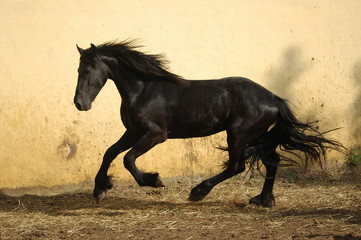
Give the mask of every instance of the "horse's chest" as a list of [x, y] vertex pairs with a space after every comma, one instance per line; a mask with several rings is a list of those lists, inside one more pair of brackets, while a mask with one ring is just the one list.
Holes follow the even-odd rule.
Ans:
[[164, 101], [160, 99], [156, 99], [146, 102], [136, 102], [132, 105], [128, 106], [124, 105], [121, 109], [121, 116], [124, 126], [129, 130], [136, 132], [143, 132], [148, 130], [149, 128], [154, 127], [164, 128], [167, 123], [167, 109], [166, 105]]

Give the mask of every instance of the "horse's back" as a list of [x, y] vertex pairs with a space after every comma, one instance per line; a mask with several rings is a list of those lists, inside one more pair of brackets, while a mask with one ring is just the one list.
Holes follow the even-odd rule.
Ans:
[[252, 113], [257, 115], [266, 109], [271, 109], [263, 107], [266, 105], [272, 107], [274, 106], [273, 95], [272, 93], [256, 83], [248, 79], [240, 77], [230, 77], [217, 80], [198, 80], [190, 81], [187, 87], [183, 88], [181, 92], [178, 96], [178, 100], [171, 107], [171, 116], [169, 132], [169, 137], [173, 138], [182, 137], [190, 137], [210, 135], [220, 131], [226, 130], [229, 126], [231, 122], [241, 118], [253, 118]]

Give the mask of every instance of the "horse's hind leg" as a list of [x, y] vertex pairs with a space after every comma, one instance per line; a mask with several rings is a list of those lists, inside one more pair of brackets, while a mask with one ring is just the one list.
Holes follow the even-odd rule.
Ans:
[[112, 161], [122, 152], [132, 147], [135, 143], [138, 138], [127, 130], [123, 135], [118, 141], [108, 148], [104, 155], [102, 163], [100, 168], [96, 176], [95, 181], [95, 186], [93, 194], [96, 199], [98, 204], [105, 196], [105, 193], [107, 190], [112, 188], [112, 184], [108, 176], [107, 177], [107, 172]]
[[245, 170], [245, 166], [244, 149], [247, 143], [251, 141], [254, 137], [258, 135], [259, 133], [248, 134], [237, 131], [233, 131], [229, 130], [227, 133], [227, 141], [228, 145], [229, 159], [227, 167], [224, 171], [219, 174], [204, 181], [197, 186], [193, 188], [189, 197], [189, 200], [194, 201], [198, 201], [203, 199], [212, 189], [215, 186], [221, 182], [231, 177], [244, 171]]
[[249, 201], [250, 204], [253, 204], [264, 207], [272, 207], [275, 203], [275, 199], [273, 193], [273, 188], [275, 180], [278, 164], [280, 160], [279, 156], [274, 150], [263, 157], [262, 156], [262, 161], [266, 168], [266, 175], [264, 184], [261, 193], [255, 197], [251, 198]]

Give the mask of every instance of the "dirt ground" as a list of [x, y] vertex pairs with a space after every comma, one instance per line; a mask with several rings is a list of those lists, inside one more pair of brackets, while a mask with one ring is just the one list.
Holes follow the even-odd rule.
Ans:
[[159, 189], [149, 188], [142, 188], [133, 183], [117, 183], [116, 187], [108, 193], [106, 198], [100, 205], [96, 205], [90, 190], [79, 190], [71, 193], [46, 196], [25, 195], [20, 197], [0, 196], [0, 239], [162, 239], [182, 240], [199, 239], [313, 239], [352, 240], [361, 239], [361, 179], [350, 175], [345, 179], [338, 179], [327, 177], [313, 177], [302, 179], [289, 175], [277, 178], [275, 188], [276, 206], [270, 209], [258, 207], [246, 204], [248, 199], [258, 194], [262, 188], [263, 179], [259, 177], [248, 180], [236, 177], [217, 186], [206, 199], [198, 203], [188, 202], [187, 198], [190, 190], [201, 179], [168, 179], [166, 188]]

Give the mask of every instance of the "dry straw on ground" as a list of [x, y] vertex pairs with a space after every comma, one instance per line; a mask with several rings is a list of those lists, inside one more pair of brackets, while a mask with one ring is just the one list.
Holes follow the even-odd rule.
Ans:
[[114, 190], [110, 191], [102, 204], [96, 205], [90, 190], [85, 190], [64, 194], [49, 196], [41, 196], [29, 195], [18, 197], [0, 196], [0, 239], [311, 239], [350, 240], [361, 239], [361, 181], [358, 175], [346, 175], [346, 178], [340, 179], [327, 176], [319, 176], [308, 179], [298, 179], [295, 183], [284, 178], [278, 178], [275, 188], [276, 205], [272, 210], [253, 206], [247, 204], [248, 199], [259, 193], [263, 182], [262, 178], [255, 178], [246, 181], [238, 177], [229, 180], [217, 186], [205, 200], [198, 203], [190, 202], [186, 200], [190, 190], [197, 182], [188, 179], [168, 180], [166, 188], [159, 189], [139, 187], [133, 183], [118, 183]]

